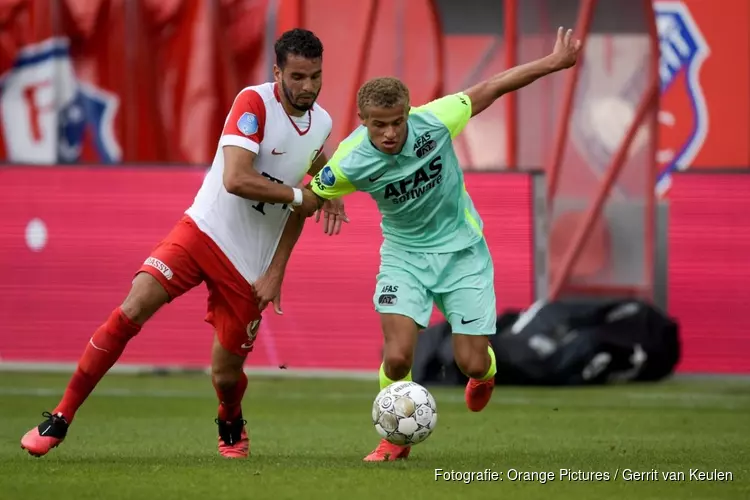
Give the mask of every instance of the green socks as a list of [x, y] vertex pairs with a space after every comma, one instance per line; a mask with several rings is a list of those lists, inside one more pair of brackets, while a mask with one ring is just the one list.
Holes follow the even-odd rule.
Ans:
[[494, 351], [491, 346], [488, 346], [488, 352], [491, 359], [491, 363], [487, 373], [479, 380], [484, 381], [490, 380], [495, 376], [497, 372], [497, 368], [495, 355]]
[[[491, 361], [490, 366], [487, 372], [483, 377], [478, 380], [482, 381], [486, 381], [494, 378], [497, 372], [497, 367], [495, 353], [491, 346], [488, 346], [488, 351]], [[379, 374], [379, 381], [381, 390], [397, 381], [389, 379], [385, 373], [384, 368], [384, 364], [381, 363]], [[406, 381], [412, 381], [412, 374], [410, 370], [409, 372], [403, 380]]]
[[[384, 364], [381, 363], [381, 366], [379, 372], [379, 376], [380, 388], [381, 390], [393, 383], [397, 382], [387, 377], [384, 370]], [[403, 380], [408, 381], [412, 381], [412, 375], [411, 370], [409, 372]]]

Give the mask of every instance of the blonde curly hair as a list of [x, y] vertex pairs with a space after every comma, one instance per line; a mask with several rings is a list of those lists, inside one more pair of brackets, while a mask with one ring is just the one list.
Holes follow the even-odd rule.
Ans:
[[385, 108], [392, 108], [399, 105], [403, 105], [408, 107], [410, 100], [409, 90], [405, 84], [397, 78], [391, 77], [381, 77], [372, 79], [363, 84], [360, 88], [357, 95], [358, 107], [361, 113], [369, 106]]

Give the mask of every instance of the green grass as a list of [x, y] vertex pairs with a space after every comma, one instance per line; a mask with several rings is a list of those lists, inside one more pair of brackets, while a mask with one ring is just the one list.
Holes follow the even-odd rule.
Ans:
[[[251, 380], [243, 407], [251, 435], [252, 453], [250, 460], [226, 460], [216, 456], [215, 396], [207, 376], [108, 376], [79, 413], [65, 443], [42, 459], [32, 458], [19, 448], [20, 435], [41, 420], [40, 412], [54, 407], [68, 376], [0, 373], [0, 500], [52, 498], [56, 500], [176, 499], [384, 499], [494, 498], [627, 499], [750, 498], [750, 382], [739, 380], [682, 380], [653, 385], [633, 385], [575, 389], [497, 388], [492, 404], [482, 413], [472, 414], [464, 407], [461, 388], [433, 388], [440, 414], [437, 430], [426, 442], [415, 447], [408, 462], [368, 464], [360, 460], [379, 440], [369, 421], [371, 402], [377, 392], [376, 382], [282, 379]], [[503, 475], [504, 481], [462, 483], [435, 480], [435, 468], [465, 472], [490, 469]], [[609, 481], [560, 481], [559, 469], [609, 473]], [[731, 471], [732, 481], [690, 481], [689, 469]], [[509, 480], [508, 470], [556, 473], [551, 481]], [[658, 481], [624, 481], [623, 469], [658, 472]], [[685, 472], [684, 481], [665, 481], [662, 472]]]

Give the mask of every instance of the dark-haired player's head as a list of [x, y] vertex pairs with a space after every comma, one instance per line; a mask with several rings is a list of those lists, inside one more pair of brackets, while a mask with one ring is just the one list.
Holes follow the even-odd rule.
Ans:
[[407, 133], [407, 121], [410, 108], [410, 95], [407, 86], [397, 78], [387, 77], [380, 77], [368, 81], [358, 90], [358, 110], [361, 123], [367, 128], [371, 142], [381, 151], [388, 154], [399, 154], [405, 142]]
[[316, 35], [310, 31], [297, 28], [282, 34], [275, 44], [276, 63], [274, 67], [274, 74], [275, 80], [282, 90], [289, 104], [298, 111], [304, 112], [311, 109], [321, 89], [322, 83], [322, 63], [323, 47], [322, 43]]

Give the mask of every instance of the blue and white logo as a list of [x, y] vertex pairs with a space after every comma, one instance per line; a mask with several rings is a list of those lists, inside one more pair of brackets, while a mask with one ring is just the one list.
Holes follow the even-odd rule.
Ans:
[[51, 38], [41, 42], [23, 47], [18, 53], [11, 69], [0, 77], [0, 108], [8, 156], [11, 161], [35, 163], [71, 163], [80, 161], [84, 148], [95, 153], [98, 161], [109, 163], [120, 162], [122, 154], [114, 129], [114, 122], [119, 102], [117, 96], [93, 85], [80, 81], [76, 76], [71, 59], [68, 38]]
[[656, 1], [654, 5], [660, 52], [659, 76], [661, 84], [662, 108], [659, 114], [661, 147], [659, 154], [660, 169], [657, 188], [660, 193], [664, 193], [669, 187], [672, 172], [688, 168], [702, 147], [709, 129], [709, 116], [704, 93], [700, 81], [700, 70], [704, 62], [710, 54], [710, 49], [686, 5], [678, 1]]
[[320, 177], [322, 184], [326, 186], [331, 187], [335, 184], [336, 180], [335, 176], [330, 166], [325, 166], [320, 173]]
[[245, 135], [250, 136], [258, 132], [259, 127], [259, 123], [257, 118], [255, 114], [246, 112], [238, 119], [237, 124], [238, 129]]

